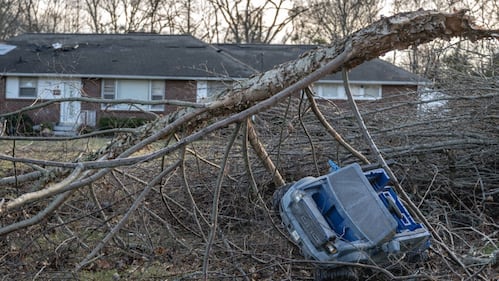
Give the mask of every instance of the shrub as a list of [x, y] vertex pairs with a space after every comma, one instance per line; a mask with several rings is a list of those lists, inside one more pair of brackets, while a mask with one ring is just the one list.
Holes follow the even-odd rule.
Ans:
[[119, 128], [135, 128], [140, 126], [148, 122], [148, 120], [144, 118], [137, 118], [135, 117], [129, 118], [107, 117], [103, 117], [99, 119], [98, 126], [100, 130]]
[[5, 132], [9, 135], [11, 136], [18, 135], [28, 135], [33, 133], [33, 127], [34, 123], [30, 116], [26, 114], [13, 114], [15, 115], [10, 115], [5, 118], [6, 122], [6, 128]]

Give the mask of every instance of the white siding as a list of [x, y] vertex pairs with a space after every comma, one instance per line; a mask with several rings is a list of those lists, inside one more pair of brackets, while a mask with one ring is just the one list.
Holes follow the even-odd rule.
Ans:
[[202, 103], [207, 101], [208, 94], [208, 90], [207, 81], [197, 81], [197, 92], [196, 99], [198, 103]]
[[11, 99], [15, 98], [19, 98], [19, 79], [16, 77], [7, 77], [6, 84], [6, 98]]
[[20, 77], [7, 77], [6, 84], [6, 98], [11, 99], [33, 99], [37, 98], [44, 99], [55, 99], [63, 97], [63, 93], [71, 88], [77, 87], [77, 89], [70, 89], [80, 91], [81, 84], [79, 79], [62, 79], [38, 78], [34, 77], [37, 82], [36, 86], [37, 90], [37, 97], [20, 97], [19, 95]]

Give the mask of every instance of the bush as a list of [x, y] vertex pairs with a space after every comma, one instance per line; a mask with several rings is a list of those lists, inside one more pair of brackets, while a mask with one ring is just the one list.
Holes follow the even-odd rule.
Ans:
[[135, 117], [129, 118], [107, 117], [103, 117], [99, 119], [98, 126], [100, 130], [112, 129], [117, 128], [135, 128], [144, 125], [149, 120], [142, 118], [137, 118]]
[[10, 115], [5, 118], [6, 122], [6, 127], [5, 131], [8, 135], [12, 136], [17, 135], [27, 135], [32, 134], [33, 130], [33, 127], [34, 123], [30, 116], [26, 114], [13, 114], [15, 115]]

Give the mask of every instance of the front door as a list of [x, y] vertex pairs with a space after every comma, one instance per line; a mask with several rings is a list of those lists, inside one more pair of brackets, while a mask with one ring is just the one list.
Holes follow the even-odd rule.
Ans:
[[[80, 114], [80, 101], [70, 101], [68, 102], [62, 102], [60, 106], [60, 123], [64, 125], [73, 125], [77, 124]], [[81, 97], [81, 82], [78, 80], [67, 80], [62, 83], [61, 88], [61, 97], [66, 98]]]

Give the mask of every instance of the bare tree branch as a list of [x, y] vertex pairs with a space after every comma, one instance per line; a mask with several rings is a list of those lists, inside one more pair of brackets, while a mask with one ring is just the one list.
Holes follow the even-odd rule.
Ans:
[[180, 165], [181, 161], [176, 161], [176, 162], [156, 176], [152, 181], [150, 181], [134, 202], [130, 207], [125, 214], [110, 232], [99, 243], [81, 262], [77, 264], [75, 268], [75, 272], [79, 271], [83, 267], [89, 263], [98, 253], [116, 234], [125, 224], [130, 216], [139, 206], [139, 205], [154, 186], [161, 182], [162, 179], [168, 174], [175, 170]]

